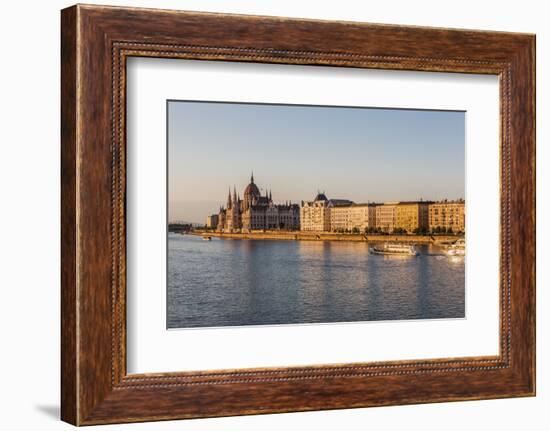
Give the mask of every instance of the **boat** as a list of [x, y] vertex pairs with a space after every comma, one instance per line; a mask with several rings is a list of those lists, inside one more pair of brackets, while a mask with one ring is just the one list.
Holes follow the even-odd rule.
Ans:
[[465, 240], [461, 238], [462, 239], [459, 239], [445, 250], [445, 253], [449, 256], [465, 256]]
[[202, 239], [206, 241], [210, 241], [211, 239], [211, 237], [209, 236], [203, 236]]
[[419, 254], [413, 245], [385, 243], [382, 245], [372, 246], [369, 251], [373, 254], [388, 255], [411, 256], [416, 256]]

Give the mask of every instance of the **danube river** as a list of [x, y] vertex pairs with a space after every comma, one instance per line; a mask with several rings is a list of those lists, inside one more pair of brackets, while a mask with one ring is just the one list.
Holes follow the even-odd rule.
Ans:
[[213, 238], [205, 242], [201, 237], [170, 233], [168, 237], [168, 263], [167, 326], [172, 328], [347, 322], [386, 320], [449, 318], [461, 318], [465, 316], [465, 266], [463, 258], [451, 258], [443, 255], [442, 249], [432, 245], [416, 246], [421, 255], [414, 257], [402, 257], [370, 255], [368, 242], [233, 240]]

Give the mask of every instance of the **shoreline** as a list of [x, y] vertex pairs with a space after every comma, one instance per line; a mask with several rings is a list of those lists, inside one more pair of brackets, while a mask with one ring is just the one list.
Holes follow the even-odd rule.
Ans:
[[185, 234], [196, 236], [238, 240], [272, 240], [295, 241], [340, 241], [363, 242], [395, 242], [417, 244], [440, 244], [450, 243], [462, 237], [458, 235], [439, 235], [435, 236], [431, 235], [381, 235], [347, 234], [328, 232], [290, 231], [276, 231], [241, 233], [231, 233], [198, 231], [193, 231]]

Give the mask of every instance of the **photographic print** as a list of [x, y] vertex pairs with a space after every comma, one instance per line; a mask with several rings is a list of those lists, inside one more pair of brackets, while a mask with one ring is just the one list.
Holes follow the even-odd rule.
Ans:
[[214, 327], [465, 318], [465, 111], [453, 111], [168, 100], [167, 105], [168, 184], [167, 275], [167, 325], [168, 329]]
[[61, 11], [61, 293], [61, 419], [76, 426], [488, 399], [536, 395], [536, 315], [535, 34], [500, 31], [466, 30], [280, 17], [79, 5]]

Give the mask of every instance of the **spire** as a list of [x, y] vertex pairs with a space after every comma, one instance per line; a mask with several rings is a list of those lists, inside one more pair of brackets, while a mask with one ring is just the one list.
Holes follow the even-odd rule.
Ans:
[[234, 184], [233, 199], [234, 202], [237, 206], [238, 204], [236, 189], [235, 185]]
[[254, 183], [254, 179], [253, 172], [252, 170], [251, 175], [250, 182], [253, 183]]
[[227, 209], [230, 209], [231, 207], [232, 202], [231, 201], [231, 191], [229, 186], [229, 189], [227, 201]]
[[272, 196], [271, 189], [269, 191], [269, 200], [271, 201], [272, 200]]

